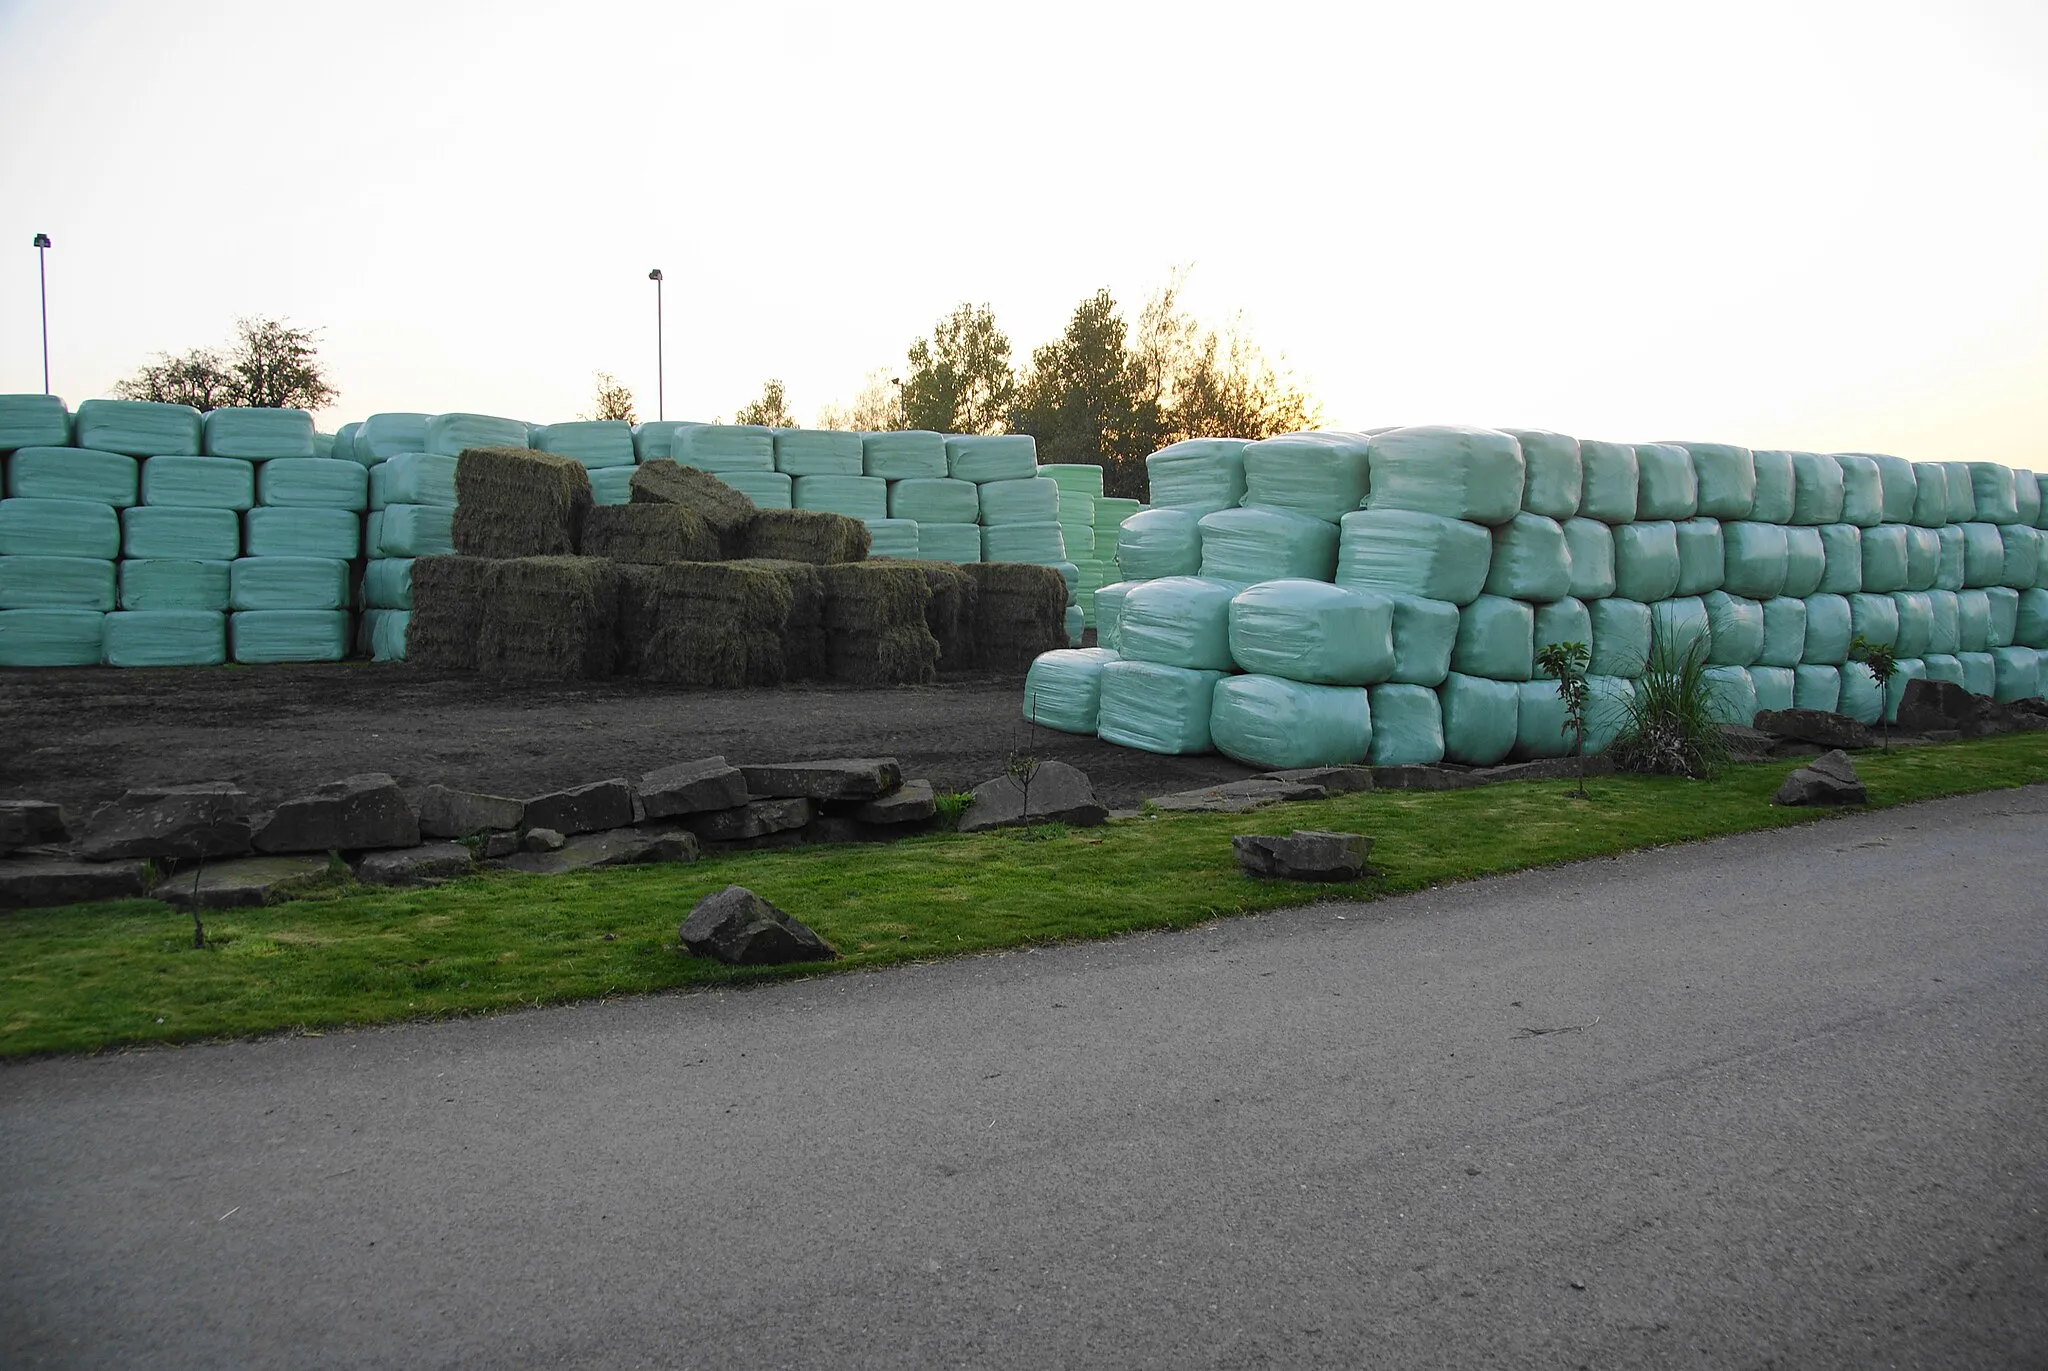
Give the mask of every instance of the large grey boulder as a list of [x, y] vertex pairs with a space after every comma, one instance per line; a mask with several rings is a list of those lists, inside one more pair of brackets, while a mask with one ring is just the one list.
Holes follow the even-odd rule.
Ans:
[[469, 847], [457, 842], [436, 842], [412, 848], [367, 852], [356, 862], [354, 870], [357, 879], [367, 884], [395, 886], [428, 885], [470, 874], [473, 869], [473, 857]]
[[1162, 812], [1180, 812], [1242, 814], [1278, 803], [1326, 799], [1329, 793], [1323, 785], [1287, 779], [1276, 774], [1262, 776], [1151, 798], [1149, 804]]
[[681, 822], [702, 839], [712, 841], [739, 841], [802, 828], [812, 820], [813, 812], [810, 800], [799, 797], [756, 800], [735, 808], [686, 816]]
[[1789, 806], [1867, 804], [1867, 792], [1847, 754], [1838, 749], [1826, 753], [1790, 773], [1772, 800], [1773, 804]]
[[749, 785], [741, 769], [730, 766], [722, 756], [684, 762], [644, 774], [636, 787], [645, 819], [656, 819], [736, 808], [745, 805], [750, 797]]
[[1355, 880], [1367, 873], [1366, 859], [1374, 841], [1361, 834], [1305, 830], [1298, 830], [1286, 837], [1243, 835], [1232, 837], [1233, 852], [1241, 868], [1253, 876], [1301, 881], [1336, 882]]
[[418, 846], [421, 839], [419, 820], [394, 778], [384, 773], [363, 773], [322, 785], [308, 794], [285, 801], [255, 830], [255, 850], [267, 853], [329, 852]]
[[1898, 728], [1911, 733], [1953, 733], [1963, 738], [1972, 738], [2012, 731], [2016, 712], [2000, 705], [1989, 697], [1977, 695], [1952, 682], [1916, 679], [1908, 681], [1902, 695], [1897, 717]]
[[624, 778], [614, 778], [547, 794], [527, 800], [524, 807], [524, 823], [531, 828], [547, 828], [566, 835], [600, 831], [629, 826], [635, 821], [632, 786]]
[[152, 893], [156, 898], [181, 907], [234, 908], [259, 906], [285, 899], [294, 892], [324, 877], [328, 870], [328, 858], [314, 855], [272, 855], [245, 857], [200, 865], [165, 878]]
[[31, 846], [64, 842], [68, 836], [60, 807], [54, 803], [26, 800], [0, 800], [0, 853]]
[[144, 861], [137, 859], [87, 862], [55, 857], [19, 857], [0, 860], [0, 909], [34, 909], [118, 899], [141, 898], [148, 893]]
[[1786, 710], [1763, 710], [1756, 714], [1752, 726], [1756, 730], [1777, 738], [1809, 743], [1829, 750], [1870, 748], [1878, 745], [1877, 735], [1867, 726], [1848, 716], [1827, 711], [1794, 708]]
[[807, 926], [742, 886], [732, 885], [699, 901], [678, 932], [687, 951], [735, 965], [762, 965], [835, 959], [838, 953]]
[[457, 790], [440, 784], [429, 785], [421, 794], [418, 809], [420, 834], [427, 838], [461, 838], [496, 830], [518, 829], [524, 821], [525, 802], [516, 799]]
[[891, 794], [862, 802], [850, 810], [849, 817], [862, 823], [878, 825], [897, 825], [923, 822], [936, 815], [936, 798], [931, 782], [924, 780], [912, 780], [905, 782]]
[[578, 870], [657, 862], [687, 862], [696, 860], [700, 850], [697, 838], [687, 831], [670, 825], [646, 825], [571, 836], [553, 851], [522, 851], [492, 863], [499, 868], [537, 874], [558, 874]]
[[851, 758], [762, 765], [745, 765], [741, 767], [749, 793], [756, 798], [800, 797], [818, 801], [867, 799], [889, 794], [903, 783], [899, 764], [892, 758]]
[[76, 845], [76, 855], [87, 861], [110, 861], [137, 858], [184, 860], [219, 858], [247, 854], [252, 846], [251, 797], [230, 782], [207, 782], [198, 784], [134, 789], [97, 810], [88, 821]]
[[1107, 822], [1108, 810], [1100, 803], [1087, 776], [1075, 767], [1056, 761], [1039, 762], [1027, 786], [1008, 774], [975, 786], [972, 802], [962, 817], [960, 832], [971, 833], [1006, 827], [1059, 822], [1078, 827], [1096, 826]]

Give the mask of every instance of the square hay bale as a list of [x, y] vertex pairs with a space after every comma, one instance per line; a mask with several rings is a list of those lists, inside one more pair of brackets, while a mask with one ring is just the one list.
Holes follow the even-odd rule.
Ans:
[[864, 562], [871, 548], [871, 535], [862, 521], [837, 514], [792, 509], [788, 510], [755, 510], [738, 538], [737, 555], [744, 558], [795, 561], [821, 566]]
[[581, 543], [582, 555], [606, 558], [616, 562], [655, 565], [683, 562], [721, 561], [722, 550], [718, 539], [703, 517], [690, 507], [676, 504], [642, 503], [598, 506], [590, 511], [584, 523]]
[[426, 669], [476, 670], [491, 564], [487, 559], [464, 556], [437, 556], [414, 559], [411, 566], [412, 615], [406, 627], [405, 660]]
[[961, 567], [976, 581], [977, 593], [973, 631], [976, 665], [983, 671], [1024, 672], [1041, 653], [1067, 647], [1066, 618], [1067, 590], [1063, 575], [1054, 568], [1029, 563], [974, 563]]
[[642, 678], [700, 687], [723, 688], [781, 684], [786, 678], [783, 641], [794, 597], [787, 578], [772, 568], [743, 563], [699, 562], [633, 568], [623, 574], [621, 585], [620, 654]]
[[614, 675], [637, 677], [645, 675], [647, 667], [647, 649], [658, 626], [660, 598], [659, 565], [614, 563], [619, 587], [615, 623]]
[[615, 564], [600, 558], [560, 556], [510, 559], [491, 562], [478, 650], [478, 670], [499, 676], [522, 679], [603, 679], [614, 674], [620, 577]]
[[577, 553], [584, 522], [594, 503], [587, 469], [573, 458], [517, 448], [471, 448], [459, 454], [456, 469], [457, 505], [451, 532], [457, 552], [468, 556], [503, 558], [566, 556]]
[[641, 464], [633, 473], [630, 484], [631, 504], [678, 505], [695, 511], [729, 552], [734, 548], [757, 509], [751, 498], [723, 482], [715, 475], [665, 458]]
[[940, 648], [938, 667], [942, 671], [958, 671], [971, 669], [975, 660], [974, 638], [978, 585], [961, 565], [944, 562], [919, 561], [914, 563], [924, 575], [929, 595], [925, 610], [925, 623]]
[[830, 680], [846, 685], [871, 686], [932, 683], [936, 678], [940, 653], [939, 644], [923, 623], [875, 632], [836, 633], [829, 639]]
[[823, 619], [828, 649], [828, 673], [830, 680], [854, 685], [923, 684], [935, 679], [941, 645], [926, 624], [926, 612], [932, 595], [923, 566], [906, 562], [861, 562], [821, 567], [818, 572], [824, 591]]
[[762, 559], [731, 564], [759, 569], [777, 576], [791, 592], [791, 607], [782, 631], [782, 656], [786, 681], [826, 680], [829, 666], [825, 621], [825, 591], [820, 569], [808, 563]]

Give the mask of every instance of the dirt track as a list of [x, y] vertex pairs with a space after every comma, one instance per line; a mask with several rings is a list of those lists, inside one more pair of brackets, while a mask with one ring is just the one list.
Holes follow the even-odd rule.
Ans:
[[1163, 758], [1029, 725], [1020, 717], [1021, 677], [965, 676], [933, 686], [868, 690], [804, 687], [743, 691], [691, 691], [634, 681], [512, 684], [463, 673], [428, 673], [401, 663], [316, 666], [146, 670], [68, 669], [0, 671], [0, 797], [56, 800], [77, 816], [135, 784], [230, 780], [272, 799], [351, 773], [383, 770], [409, 786], [438, 782], [520, 797], [714, 754], [747, 763], [873, 754], [898, 757], [907, 776], [927, 778], [942, 789], [964, 789], [1000, 773], [1011, 749], [1081, 767], [1111, 807], [1131, 806], [1148, 796], [1252, 774], [1221, 756]]

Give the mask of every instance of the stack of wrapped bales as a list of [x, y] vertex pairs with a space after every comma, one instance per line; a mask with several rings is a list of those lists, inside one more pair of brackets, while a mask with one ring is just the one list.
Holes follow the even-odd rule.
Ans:
[[351, 651], [356, 561], [362, 550], [363, 514], [369, 502], [369, 472], [357, 460], [316, 456], [311, 416], [302, 410], [222, 409], [205, 415], [205, 445], [209, 458], [245, 461], [254, 467], [256, 503], [242, 514], [241, 554], [230, 567], [229, 646], [234, 660], [247, 663], [339, 661]]

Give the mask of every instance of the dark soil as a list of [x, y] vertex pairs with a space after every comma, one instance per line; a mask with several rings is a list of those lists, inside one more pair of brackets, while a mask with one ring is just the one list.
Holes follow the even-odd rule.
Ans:
[[934, 686], [875, 689], [800, 687], [738, 691], [689, 690], [638, 682], [509, 683], [468, 673], [426, 672], [402, 663], [146, 670], [62, 669], [0, 671], [0, 798], [56, 800], [77, 818], [132, 786], [228, 779], [272, 801], [349, 774], [386, 771], [408, 787], [439, 783], [521, 798], [713, 754], [736, 763], [893, 755], [907, 777], [928, 779], [940, 790], [964, 790], [1002, 773], [1012, 751], [1079, 766], [1111, 808], [1136, 807], [1144, 798], [1254, 774], [1222, 756], [1166, 758], [1030, 725], [1021, 716], [1021, 676], [963, 676]]

